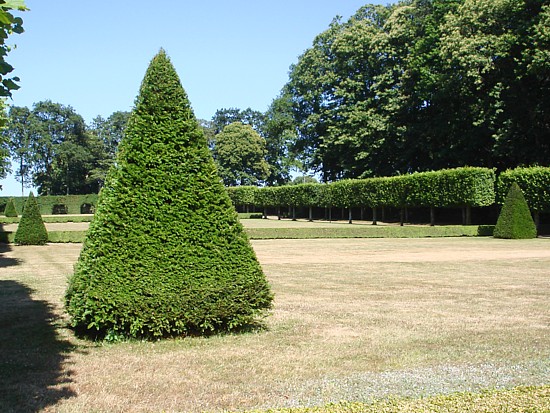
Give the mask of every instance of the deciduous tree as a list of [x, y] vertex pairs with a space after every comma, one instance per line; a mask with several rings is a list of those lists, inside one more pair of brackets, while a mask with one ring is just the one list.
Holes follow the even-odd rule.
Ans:
[[222, 132], [215, 137], [216, 141], [213, 153], [220, 175], [227, 186], [245, 185], [256, 185], [266, 179], [269, 175], [269, 165], [266, 160], [266, 142], [251, 126], [236, 122], [225, 127]]

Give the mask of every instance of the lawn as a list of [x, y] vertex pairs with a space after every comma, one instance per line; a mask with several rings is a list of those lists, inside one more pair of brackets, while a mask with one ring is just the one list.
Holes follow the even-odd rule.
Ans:
[[[411, 238], [434, 237], [450, 237], [492, 235], [493, 225], [470, 226], [454, 225], [439, 225], [435, 226], [423, 225], [410, 225], [400, 226], [394, 223], [389, 224], [381, 222], [377, 225], [372, 225], [372, 221], [363, 221], [355, 220], [351, 225], [346, 221], [316, 221], [312, 222], [302, 219], [294, 221], [289, 219], [279, 220], [275, 216], [268, 219], [240, 219], [251, 239], [315, 239], [338, 238]], [[44, 218], [50, 242], [82, 242], [92, 216], [46, 216]], [[7, 219], [0, 219], [0, 240], [7, 239], [12, 242], [18, 224]]]
[[[391, 396], [417, 398], [466, 391], [550, 384], [550, 284], [548, 277], [550, 250], [549, 239], [512, 241], [483, 238], [424, 238], [418, 239], [253, 240], [253, 246], [276, 294], [275, 308], [263, 331], [238, 335], [180, 339], [157, 342], [126, 342], [114, 344], [97, 344], [76, 340], [67, 328], [61, 305], [67, 277], [79, 254], [80, 244], [52, 244], [42, 247], [3, 246], [0, 255], [0, 376], [5, 382], [0, 388], [1, 411], [116, 412], [206, 411], [261, 409], [325, 404], [343, 400], [366, 403]], [[543, 408], [550, 409], [547, 390], [541, 391]]]

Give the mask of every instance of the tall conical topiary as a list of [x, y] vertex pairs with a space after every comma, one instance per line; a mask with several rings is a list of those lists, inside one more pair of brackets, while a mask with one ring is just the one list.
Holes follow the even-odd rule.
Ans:
[[102, 336], [110, 334], [144, 338], [209, 333], [234, 329], [253, 323], [271, 307], [272, 297], [269, 285], [217, 172], [202, 131], [197, 122], [176, 72], [165, 52], [161, 50], [151, 62], [145, 76], [118, 153], [116, 163], [109, 173], [99, 198], [96, 214], [90, 227], [66, 294], [66, 305], [73, 327], [87, 334]]
[[6, 217], [18, 217], [17, 211], [15, 205], [14, 199], [13, 198], [9, 198], [5, 208], [4, 213]]
[[38, 205], [32, 192], [30, 192], [22, 213], [14, 239], [14, 243], [21, 245], [43, 245], [47, 243], [48, 239], [48, 234], [40, 213]]
[[524, 239], [535, 238], [537, 235], [537, 231], [527, 203], [523, 194], [518, 184], [514, 182], [511, 186], [505, 200], [494, 230], [494, 238], [517, 239]]

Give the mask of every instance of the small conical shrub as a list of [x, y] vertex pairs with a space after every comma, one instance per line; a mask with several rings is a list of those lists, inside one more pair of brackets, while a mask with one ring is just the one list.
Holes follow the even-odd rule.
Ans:
[[145, 76], [115, 162], [100, 193], [97, 209], [66, 294], [66, 306], [73, 327], [84, 334], [111, 338], [122, 336], [146, 338], [195, 334], [207, 334], [239, 328], [253, 323], [271, 307], [272, 297], [269, 286], [228, 195], [219, 178], [204, 135], [196, 120], [176, 72], [165, 53], [161, 51], [152, 61]]
[[48, 239], [48, 234], [40, 213], [38, 205], [32, 192], [31, 191], [25, 204], [14, 239], [14, 243], [21, 245], [43, 245], [47, 243]]
[[527, 203], [523, 194], [517, 183], [514, 182], [511, 186], [508, 193], [496, 224], [494, 231], [494, 238], [517, 239], [524, 239], [535, 238], [537, 235], [537, 231]]
[[14, 199], [10, 197], [6, 205], [4, 213], [6, 217], [18, 217], [17, 211], [15, 205]]

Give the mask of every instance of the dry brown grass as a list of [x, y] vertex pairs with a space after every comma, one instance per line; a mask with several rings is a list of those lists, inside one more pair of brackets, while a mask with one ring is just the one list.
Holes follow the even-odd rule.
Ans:
[[276, 295], [275, 307], [266, 331], [240, 335], [172, 340], [154, 343], [136, 342], [96, 345], [77, 340], [63, 326], [61, 302], [66, 280], [78, 255], [80, 245], [49, 245], [45, 247], [15, 247], [0, 254], [0, 282], [15, 282], [33, 289], [33, 301], [50, 303], [57, 318], [53, 320], [58, 342], [73, 345], [72, 349], [64, 351], [53, 380], [37, 380], [41, 411], [76, 412], [122, 412], [232, 410], [271, 406], [287, 406], [340, 400], [366, 400], [388, 394], [415, 395], [524, 384], [545, 384], [549, 383], [550, 323], [548, 269], [550, 265], [550, 240], [507, 241], [484, 238], [449, 239], [272, 240], [252, 242]]

